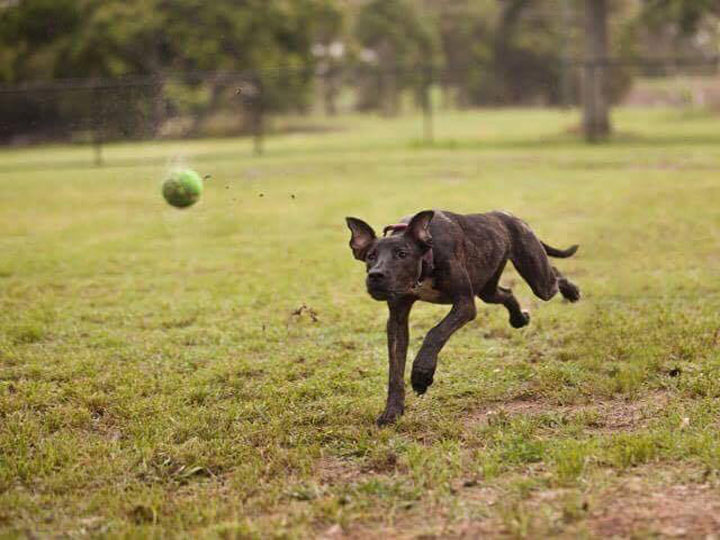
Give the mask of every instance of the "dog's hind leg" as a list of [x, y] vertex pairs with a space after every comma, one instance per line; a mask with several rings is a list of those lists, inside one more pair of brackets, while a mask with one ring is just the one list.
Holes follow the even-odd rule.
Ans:
[[554, 297], [559, 291], [566, 300], [573, 302], [580, 299], [580, 291], [578, 287], [567, 279], [558, 269], [551, 265], [542, 245], [530, 231], [530, 237], [524, 236], [520, 242], [514, 246], [511, 259], [518, 272], [529, 285], [535, 295], [543, 300], [547, 301]]
[[565, 291], [569, 294], [572, 285], [551, 265], [546, 251], [542, 243], [525, 223], [519, 220], [515, 220], [509, 224], [512, 238], [512, 246], [511, 259], [518, 272], [528, 284], [536, 296], [543, 300], [547, 301], [554, 297], [561, 288], [560, 280]]
[[520, 246], [514, 246], [514, 252], [511, 258], [513, 264], [521, 276], [528, 284], [535, 295], [543, 300], [548, 301], [556, 295], [559, 289], [559, 286], [555, 271], [549, 262], [547, 256], [539, 243], [536, 239], [535, 242], [527, 241], [523, 241]]
[[562, 296], [567, 300], [571, 302], [575, 302], [579, 300], [581, 295], [579, 287], [567, 279], [557, 268], [553, 267], [554, 272], [557, 280], [558, 287]]
[[522, 310], [517, 300], [510, 289], [498, 285], [493, 292], [484, 291], [478, 295], [480, 299], [489, 304], [501, 304], [505, 306], [508, 311], [510, 316], [509, 321], [511, 326], [515, 328], [521, 328], [529, 324], [530, 320], [530, 316], [528, 312]]
[[489, 304], [503, 304], [508, 311], [510, 316], [509, 321], [512, 327], [517, 328], [521, 328], [530, 323], [530, 316], [527, 311], [522, 310], [517, 300], [510, 289], [499, 285], [499, 280], [505, 265], [504, 262], [499, 270], [489, 281], [477, 295], [483, 301]]

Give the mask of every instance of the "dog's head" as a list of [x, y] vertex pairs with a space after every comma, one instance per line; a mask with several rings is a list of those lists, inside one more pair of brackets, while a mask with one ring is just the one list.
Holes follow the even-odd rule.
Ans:
[[349, 244], [355, 258], [365, 262], [367, 271], [366, 284], [369, 293], [375, 300], [389, 300], [408, 295], [421, 277], [423, 257], [432, 246], [432, 238], [430, 234], [429, 225], [434, 215], [434, 211], [422, 211], [415, 215], [403, 230], [379, 239], [370, 225], [360, 219], [349, 217], [345, 219], [352, 234]]

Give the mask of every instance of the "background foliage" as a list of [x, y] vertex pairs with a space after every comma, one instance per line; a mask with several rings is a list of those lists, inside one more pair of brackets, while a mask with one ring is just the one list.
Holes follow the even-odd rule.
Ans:
[[[121, 79], [144, 77], [143, 83], [109, 89], [108, 95], [82, 91], [25, 92], [0, 95], [0, 112], [4, 119], [0, 139], [12, 140], [24, 135], [39, 138], [66, 138], [70, 132], [90, 128], [99, 117], [107, 127], [105, 137], [142, 138], [171, 134], [195, 135], [209, 116], [219, 112], [240, 117], [238, 105], [247, 104], [247, 96], [238, 98], [239, 80], [218, 79], [210, 73], [238, 73], [263, 90], [262, 108], [277, 112], [308, 112], [320, 91], [325, 111], [334, 115], [345, 96], [356, 110], [398, 114], [407, 98], [421, 104], [423, 87], [430, 77], [440, 89], [444, 105], [462, 108], [479, 105], [570, 104], [577, 102], [581, 71], [572, 62], [583, 57], [583, 2], [579, 0], [304, 0], [217, 0], [211, 3], [194, 0], [17, 0], [0, 6], [0, 84], [13, 85], [72, 78]], [[716, 55], [718, 4], [712, 0], [617, 0], [611, 4], [611, 49], [614, 57], [626, 60], [658, 54]], [[630, 86], [631, 71], [614, 66], [610, 80], [612, 98], [618, 100]], [[251, 120], [241, 117], [234, 130], [248, 130]]]

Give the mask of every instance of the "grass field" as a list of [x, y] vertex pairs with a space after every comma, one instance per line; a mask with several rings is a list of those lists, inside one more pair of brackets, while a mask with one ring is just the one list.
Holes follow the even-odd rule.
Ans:
[[[615, 114], [616, 142], [586, 147], [569, 134], [578, 117], [569, 111], [509, 110], [439, 115], [434, 148], [417, 143], [419, 119], [341, 118], [325, 132], [271, 137], [265, 157], [253, 157], [246, 139], [111, 145], [105, 150], [106, 168], [90, 168], [88, 148], [62, 147], [0, 151], [0, 537], [61, 535], [263, 537], [591, 536], [702, 535], [720, 531], [720, 117], [664, 111], [623, 110]], [[507, 209], [525, 219], [552, 245], [582, 244], [578, 255], [557, 265], [584, 290], [581, 303], [539, 302], [511, 271], [504, 277], [534, 317], [529, 328], [512, 330], [502, 307], [479, 304], [478, 318], [455, 335], [441, 354], [435, 385], [421, 398], [409, 395], [405, 417], [395, 426], [379, 430], [373, 422], [384, 406], [386, 377], [385, 306], [364, 294], [362, 265], [352, 259], [343, 216], [356, 215], [379, 227], [428, 206], [464, 212]], [[212, 176], [201, 204], [183, 212], [166, 206], [159, 195], [160, 180], [173, 163], [186, 163]], [[422, 304], [411, 315], [410, 361], [425, 332], [443, 316], [447, 308]]]

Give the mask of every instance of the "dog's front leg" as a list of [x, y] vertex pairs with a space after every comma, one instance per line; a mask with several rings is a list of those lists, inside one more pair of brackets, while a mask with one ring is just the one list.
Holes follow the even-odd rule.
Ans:
[[429, 331], [424, 340], [422, 346], [413, 363], [411, 378], [412, 387], [417, 394], [424, 394], [432, 383], [437, 364], [437, 357], [442, 348], [453, 333], [476, 317], [476, 309], [473, 296], [464, 296], [457, 299], [448, 315], [436, 326]]
[[409, 335], [408, 324], [409, 315], [414, 299], [404, 299], [394, 302], [388, 302], [389, 316], [387, 324], [388, 353], [389, 361], [388, 395], [385, 411], [377, 418], [377, 425], [382, 426], [394, 422], [404, 411], [405, 390], [404, 385], [404, 374]]

